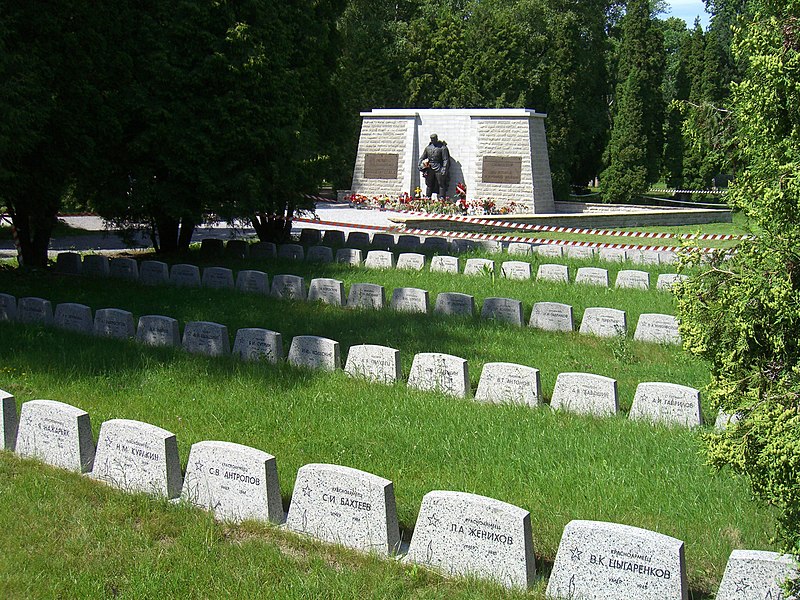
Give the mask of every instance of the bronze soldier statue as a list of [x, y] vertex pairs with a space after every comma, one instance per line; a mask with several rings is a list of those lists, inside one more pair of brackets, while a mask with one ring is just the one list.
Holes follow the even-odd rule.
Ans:
[[446, 142], [439, 140], [436, 133], [430, 134], [430, 144], [426, 147], [421, 156], [419, 162], [419, 169], [422, 173], [426, 183], [426, 196], [430, 198], [433, 193], [437, 193], [438, 198], [446, 196], [448, 187], [449, 163], [449, 153]]

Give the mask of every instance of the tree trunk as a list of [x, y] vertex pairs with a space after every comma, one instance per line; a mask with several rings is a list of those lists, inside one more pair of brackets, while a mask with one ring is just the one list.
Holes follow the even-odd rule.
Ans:
[[16, 208], [11, 213], [12, 221], [17, 232], [21, 253], [21, 261], [20, 266], [45, 268], [48, 263], [48, 248], [55, 222], [57, 210], [46, 210], [42, 215], [32, 215], [24, 208]]
[[260, 241], [267, 241], [277, 243], [284, 243], [290, 240], [292, 224], [291, 211], [288, 217], [283, 215], [268, 215], [261, 213], [252, 215], [250, 220], [258, 236]]

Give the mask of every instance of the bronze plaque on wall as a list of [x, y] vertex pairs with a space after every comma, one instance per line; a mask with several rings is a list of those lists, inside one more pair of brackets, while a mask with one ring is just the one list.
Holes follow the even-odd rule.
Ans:
[[398, 154], [365, 154], [364, 175], [364, 179], [397, 179], [398, 165]]
[[521, 180], [521, 157], [512, 157], [484, 156], [482, 166], [482, 183], [494, 183], [519, 184]]

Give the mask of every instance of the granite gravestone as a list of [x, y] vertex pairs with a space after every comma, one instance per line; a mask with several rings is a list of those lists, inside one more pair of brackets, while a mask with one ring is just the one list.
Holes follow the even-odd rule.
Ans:
[[723, 600], [783, 600], [785, 596], [781, 585], [789, 578], [796, 579], [800, 576], [796, 562], [793, 557], [772, 552], [747, 550], [733, 550], [729, 558], [716, 598]]
[[519, 261], [506, 261], [502, 263], [501, 270], [502, 276], [508, 279], [519, 280], [531, 280], [531, 265], [529, 262]]
[[580, 328], [580, 333], [604, 337], [625, 336], [627, 331], [626, 316], [625, 311], [615, 309], [599, 307], [593, 307], [585, 309]]
[[12, 321], [17, 319], [17, 304], [16, 297], [4, 293], [0, 293], [0, 321]]
[[280, 333], [261, 328], [242, 328], [237, 331], [234, 343], [233, 351], [233, 355], [237, 356], [246, 361], [256, 361], [261, 360], [272, 363], [276, 363], [283, 358], [283, 352], [282, 337]]
[[600, 248], [598, 251], [598, 255], [601, 260], [608, 262], [623, 262], [627, 260], [627, 250], [620, 248]]
[[459, 261], [457, 257], [451, 256], [440, 255], [438, 256], [433, 256], [431, 260], [430, 269], [431, 272], [437, 272], [459, 274]]
[[591, 247], [575, 246], [569, 246], [565, 248], [565, 253], [568, 258], [586, 260], [594, 258], [595, 254], [595, 249]]
[[339, 248], [336, 253], [336, 263], [349, 265], [355, 267], [361, 266], [363, 259], [362, 250], [350, 248]]
[[365, 344], [350, 346], [344, 371], [354, 377], [360, 377], [375, 382], [387, 384], [394, 384], [400, 377], [401, 373], [400, 354], [398, 350], [385, 346]]
[[464, 269], [464, 275], [483, 275], [492, 274], [494, 271], [494, 261], [489, 259], [475, 258], [467, 258]]
[[529, 322], [529, 326], [535, 328], [550, 331], [559, 331], [570, 332], [574, 330], [573, 319], [573, 311], [572, 306], [560, 303], [550, 302], [539, 302], [534, 304]]
[[94, 325], [94, 335], [102, 337], [107, 337], [119, 339], [124, 339], [131, 338], [135, 335], [134, 328], [134, 322], [132, 313], [124, 310], [111, 308], [98, 309], [95, 314]]
[[217, 258], [222, 256], [224, 252], [224, 240], [216, 238], [205, 238], [201, 240], [201, 246], [200, 250], [201, 254], [204, 258]]
[[379, 310], [384, 308], [385, 304], [385, 291], [383, 286], [377, 284], [367, 283], [356, 283], [351, 285], [347, 302], [347, 306], [351, 308], [374, 309]]
[[542, 264], [538, 267], [536, 280], [552, 281], [554, 282], [569, 283], [569, 273], [567, 265], [549, 264]]
[[179, 346], [181, 342], [178, 320], [170, 317], [159, 315], [147, 315], [139, 317], [136, 335], [136, 340], [150, 346]]
[[637, 270], [620, 270], [617, 275], [615, 283], [615, 288], [649, 289], [649, 273]]
[[730, 414], [720, 409], [716, 418], [715, 423], [715, 429], [720, 430], [725, 430], [730, 425], [737, 423], [741, 421], [743, 417], [742, 413], [738, 412]]
[[60, 252], [56, 258], [56, 262], [55, 271], [62, 274], [76, 275], [80, 275], [82, 270], [81, 254], [70, 252]]
[[254, 259], [273, 259], [277, 257], [277, 246], [272, 242], [256, 242], [250, 246], [250, 257]]
[[352, 231], [347, 235], [347, 247], [365, 250], [369, 248], [371, 242], [369, 233]]
[[143, 260], [139, 266], [139, 282], [144, 285], [166, 285], [169, 281], [169, 276], [168, 265], [162, 261], [148, 260]]
[[522, 326], [524, 321], [522, 301], [506, 298], [486, 298], [483, 303], [481, 311], [481, 317], [482, 319], [511, 324], [517, 326]]
[[452, 396], [464, 398], [468, 396], [470, 389], [467, 360], [455, 356], [439, 353], [418, 353], [414, 357], [407, 384], [409, 388], [437, 391]]
[[564, 248], [559, 245], [547, 244], [536, 246], [536, 252], [539, 256], [551, 258], [563, 258]]
[[202, 321], [192, 321], [185, 324], [182, 347], [189, 353], [210, 356], [222, 356], [230, 354], [230, 342], [227, 327], [218, 323]]
[[429, 291], [417, 288], [394, 288], [392, 296], [390, 306], [393, 310], [400, 312], [413, 313], [420, 313], [427, 314], [429, 311]]
[[677, 251], [659, 251], [659, 264], [663, 265], [676, 264], [679, 260]]
[[470, 493], [447, 491], [431, 491], [424, 496], [406, 560], [438, 569], [450, 575], [467, 575], [491, 580], [510, 588], [527, 588], [532, 585], [535, 577], [535, 563], [529, 512], [505, 502]]
[[201, 287], [201, 279], [199, 266], [187, 264], [176, 264], [171, 267], [170, 272], [169, 280], [171, 284], [178, 287], [197, 288]]
[[2, 436], [0, 439], [0, 449], [4, 449], [14, 451], [18, 430], [19, 421], [17, 413], [15, 397], [7, 392], [0, 390], [0, 433]]
[[139, 275], [138, 263], [135, 259], [127, 258], [110, 258], [110, 276], [113, 278], [131, 281], [138, 281]]
[[672, 286], [688, 279], [688, 276], [680, 274], [659, 274], [657, 280], [656, 289], [660, 291], [672, 291]]
[[392, 481], [368, 473], [347, 467], [327, 464], [309, 464], [299, 468], [286, 523], [288, 529], [353, 549], [387, 556], [399, 548], [400, 538]]
[[634, 335], [634, 340], [649, 342], [672, 344], [680, 345], [682, 342], [678, 327], [678, 321], [676, 317], [671, 315], [648, 313], [642, 313], [639, 318]]
[[306, 335], [304, 336], [295, 336], [292, 340], [288, 357], [288, 361], [291, 365], [313, 369], [320, 369], [330, 371], [341, 369], [340, 350], [339, 342], [318, 336]]
[[446, 238], [438, 237], [426, 237], [422, 245], [422, 249], [430, 252], [443, 253], [449, 252], [450, 246], [449, 242]]
[[101, 255], [87, 255], [83, 258], [82, 271], [83, 275], [92, 277], [107, 278], [110, 274], [110, 265], [108, 257]]
[[639, 383], [636, 391], [629, 415], [629, 419], [646, 420], [657, 423], [682, 425], [688, 427], [701, 426], [703, 422], [700, 400], [700, 392], [696, 389], [676, 384], [657, 382]]
[[282, 524], [285, 516], [282, 503], [275, 457], [260, 450], [239, 444], [221, 441], [205, 441], [192, 444], [180, 497], [186, 502], [213, 512], [217, 520], [237, 522], [252, 520]]
[[633, 251], [629, 257], [631, 261], [637, 264], [650, 265], [659, 265], [661, 261], [661, 254], [659, 251], [649, 250], [641, 250], [639, 251]]
[[478, 240], [476, 245], [486, 252], [491, 253], [498, 253], [502, 252], [503, 248], [502, 242], [493, 240]]
[[278, 247], [278, 253], [277, 257], [280, 259], [298, 261], [304, 261], [304, 250], [302, 246], [298, 244], [280, 244]]
[[51, 325], [53, 321], [53, 314], [51, 301], [36, 297], [24, 297], [19, 299], [17, 307], [17, 321], [24, 323], [40, 323], [46, 325]]
[[461, 253], [468, 252], [472, 250], [477, 246], [475, 242], [471, 240], [467, 239], [451, 239], [451, 246], [452, 250], [456, 253]]
[[612, 416], [617, 414], [619, 410], [617, 387], [617, 381], [611, 378], [593, 374], [571, 372], [573, 373], [560, 373], [557, 378], [551, 401], [551, 408], [584, 415], [605, 416]]
[[140, 492], [171, 499], [180, 496], [182, 484], [181, 468], [175, 435], [159, 427], [138, 421], [123, 419], [113, 419], [102, 423], [98, 438], [97, 451], [91, 477], [125, 491], [136, 493]]
[[317, 301], [335, 306], [342, 306], [344, 302], [344, 285], [342, 281], [328, 278], [316, 278], [311, 280], [309, 290], [308, 301], [311, 302]]
[[420, 271], [424, 268], [425, 260], [425, 256], [417, 253], [401, 253], [397, 259], [396, 268], [400, 270], [411, 270]]
[[379, 250], [390, 251], [394, 249], [395, 245], [395, 238], [394, 234], [384, 233], [375, 233], [373, 236], [371, 246], [374, 249]]
[[329, 263], [333, 262], [333, 252], [331, 248], [327, 246], [318, 245], [310, 247], [306, 255], [306, 261], [313, 263]]
[[262, 271], [254, 270], [244, 270], [238, 272], [236, 279], [236, 289], [241, 292], [263, 295], [269, 295], [270, 289], [268, 275]]
[[532, 244], [523, 242], [510, 242], [507, 250], [509, 255], [526, 256], [530, 256], [532, 253]]
[[287, 300], [299, 300], [304, 301], [308, 298], [304, 279], [299, 276], [282, 274], [273, 276], [271, 292], [271, 296]]
[[688, 591], [683, 541], [655, 532], [630, 526], [605, 522], [573, 520], [564, 529], [546, 591], [546, 598], [561, 600], [571, 598], [586, 600], [688, 600]]
[[54, 317], [54, 325], [59, 328], [82, 333], [91, 334], [93, 330], [93, 321], [91, 308], [85, 305], [77, 303], [61, 303], [56, 306]]
[[411, 235], [399, 235], [396, 245], [396, 249], [401, 250], [415, 250], [419, 249], [421, 245], [421, 241], [419, 236]]
[[300, 232], [299, 238], [299, 242], [302, 246], [307, 247], [319, 245], [321, 243], [322, 235], [319, 229], [306, 228], [302, 228]]
[[323, 235], [322, 244], [332, 247], [340, 247], [345, 245], [345, 235], [343, 231], [339, 230], [326, 230]]
[[531, 367], [509, 363], [496, 362], [484, 364], [475, 396], [476, 400], [484, 402], [521, 404], [531, 406], [538, 406], [541, 402], [541, 390], [539, 370]]
[[228, 240], [225, 245], [224, 255], [228, 258], [235, 259], [244, 259], [249, 257], [249, 243], [245, 240]]
[[224, 267], [208, 267], [203, 269], [202, 278], [202, 285], [204, 288], [215, 289], [234, 289], [234, 279], [232, 270]]
[[367, 256], [363, 266], [374, 269], [390, 269], [394, 267], [394, 257], [391, 251], [372, 250], [367, 253]]
[[593, 285], [603, 287], [608, 287], [608, 272], [606, 269], [590, 267], [579, 267], [575, 277], [575, 284], [582, 284]]
[[95, 450], [89, 416], [86, 411], [64, 403], [50, 400], [33, 400], [22, 404], [15, 450], [19, 456], [38, 459], [46, 464], [81, 473], [91, 471], [95, 456]]
[[456, 292], [444, 292], [437, 295], [434, 310], [435, 313], [452, 316], [460, 316], [473, 317], [475, 313], [475, 301], [473, 296]]

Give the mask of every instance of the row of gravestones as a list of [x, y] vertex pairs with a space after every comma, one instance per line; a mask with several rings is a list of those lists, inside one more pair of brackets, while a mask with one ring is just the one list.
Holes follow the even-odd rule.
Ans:
[[[77, 332], [121, 339], [136, 337], [139, 342], [155, 346], [182, 346], [187, 352], [221, 357], [231, 353], [228, 329], [224, 324], [202, 321], [187, 322], [181, 339], [178, 320], [160, 315], [141, 315], [134, 335], [134, 318], [132, 312], [110, 308], [97, 310], [93, 320], [91, 307], [76, 303], [57, 303], [54, 313], [49, 300], [32, 297], [21, 298], [18, 303], [12, 295], [0, 294], [0, 319], [49, 325]], [[699, 391], [676, 384], [652, 382], [638, 384], [629, 417], [692, 427], [703, 424]], [[550, 407], [582, 414], [605, 416], [616, 415], [619, 411], [616, 379], [583, 373], [560, 373], [557, 379]], [[475, 395], [477, 401], [496, 403], [510, 403], [538, 406], [543, 402], [538, 369], [527, 366], [500, 362], [484, 364]], [[419, 353], [414, 356], [407, 384], [411, 388], [436, 391], [460, 398], [468, 397], [471, 392], [467, 360], [443, 353]], [[350, 347], [344, 369], [349, 375], [384, 384], [393, 384], [402, 378], [400, 352], [387, 346], [365, 344]], [[287, 359], [294, 366], [332, 371], [341, 369], [341, 351], [339, 342], [318, 336], [294, 336]], [[275, 363], [283, 358], [283, 346], [281, 333], [261, 328], [241, 328], [236, 333], [232, 354], [244, 360], [262, 360]]]
[[[287, 516], [284, 512], [275, 457], [261, 450], [225, 441], [203, 441], [191, 445], [186, 471], [182, 473], [175, 434], [154, 425], [134, 420], [114, 419], [102, 422], [95, 446], [88, 412], [54, 400], [33, 400], [23, 403], [18, 417], [15, 397], [0, 390], [3, 448], [57, 467], [80, 473], [124, 491], [174, 499], [213, 512], [216, 519], [228, 521], [257, 520], [281, 525], [292, 531], [346, 547], [383, 556], [403, 554], [392, 481], [351, 467], [327, 464], [306, 464], [298, 470]], [[536, 569], [529, 511], [493, 498], [457, 491], [431, 491], [424, 496], [404, 561], [437, 569], [447, 575], [468, 575], [491, 580], [507, 587], [526, 588], [534, 584]], [[616, 600], [687, 600], [688, 589], [683, 542], [664, 534], [622, 524], [574, 519], [564, 529], [547, 587], [546, 597]], [[771, 552], [733, 550], [716, 597], [731, 600], [782, 598], [781, 582], [799, 575], [794, 559]]]
[[[384, 287], [377, 284], [365, 283], [354, 283], [346, 297], [343, 281], [327, 278], [313, 278], [307, 291], [304, 278], [293, 275], [275, 275], [270, 289], [268, 274], [253, 269], [240, 271], [235, 278], [232, 270], [224, 267], [207, 267], [200, 271], [198, 266], [178, 263], [170, 268], [165, 262], [148, 260], [137, 263], [131, 259], [109, 259], [103, 256], [87, 255], [83, 260], [83, 274], [109, 274], [114, 260], [131, 260], [130, 271], [138, 273], [138, 281], [147, 285], [169, 284], [185, 287], [204, 287], [216, 289], [236, 289], [243, 292], [265, 294], [289, 300], [306, 300], [353, 308], [383, 309], [386, 304]], [[627, 334], [627, 320], [625, 311], [610, 308], [590, 307], [584, 311], [579, 333], [607, 337]], [[639, 318], [634, 335], [635, 340], [660, 343], [681, 344], [677, 320], [674, 316], [655, 313], [642, 313]], [[560, 303], [541, 302], [534, 305], [528, 322], [531, 327], [551, 331], [574, 331], [572, 306]], [[525, 323], [523, 302], [508, 298], [486, 298], [481, 308], [481, 318], [521, 326]], [[475, 317], [475, 296], [456, 292], [445, 292], [437, 295], [433, 312], [444, 315]], [[429, 291], [416, 288], [395, 288], [389, 306], [394, 310], [411, 313], [429, 313]], [[567, 267], [563, 265], [541, 265], [540, 270], [545, 267], [556, 267], [564, 270], [565, 277]], [[648, 272], [629, 271], [626, 273], [641, 274], [647, 282]], [[94, 265], [105, 265], [106, 271], [94, 271]], [[618, 283], [625, 272], [619, 271]], [[86, 269], [87, 261], [92, 265], [92, 269]], [[81, 255], [73, 254], [79, 261]]]

